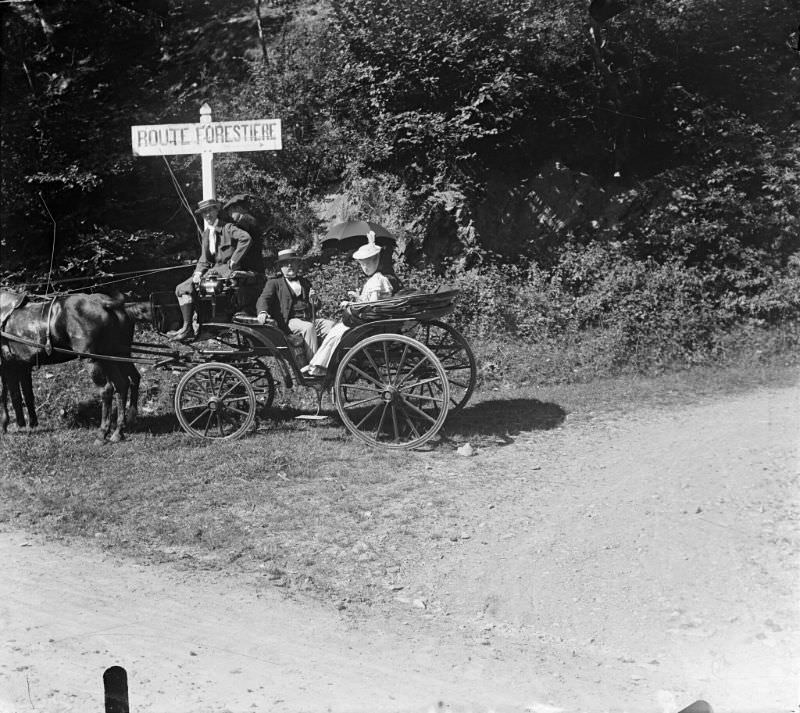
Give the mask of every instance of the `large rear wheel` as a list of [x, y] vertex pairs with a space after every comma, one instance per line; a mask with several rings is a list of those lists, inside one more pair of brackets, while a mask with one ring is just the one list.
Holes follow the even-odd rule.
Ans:
[[209, 439], [232, 440], [239, 438], [254, 425], [256, 412], [256, 395], [245, 374], [239, 369], [229, 364], [213, 362], [192, 367], [179, 381], [174, 398], [174, 407], [179, 422], [184, 431], [194, 436]]
[[457, 413], [467, 404], [474, 390], [477, 379], [477, 367], [474, 355], [467, 341], [456, 329], [445, 323], [435, 321], [421, 322], [412, 334], [416, 339], [433, 351], [446, 371], [450, 389], [449, 414]]
[[398, 449], [415, 448], [427, 442], [438, 433], [447, 415], [449, 400], [449, 386], [446, 372], [433, 352], [415, 339], [403, 335], [385, 334], [369, 337], [352, 347], [342, 359], [337, 370], [334, 384], [335, 404], [345, 427], [361, 440], [369, 444]]

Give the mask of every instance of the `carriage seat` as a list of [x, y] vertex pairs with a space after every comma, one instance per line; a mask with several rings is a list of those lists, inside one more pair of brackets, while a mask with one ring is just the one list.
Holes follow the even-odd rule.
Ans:
[[422, 321], [432, 320], [446, 315], [453, 311], [455, 299], [460, 292], [456, 289], [444, 289], [440, 288], [436, 292], [428, 293], [406, 290], [392, 297], [373, 302], [355, 303], [349, 305], [344, 309], [343, 321], [351, 327], [376, 321], [391, 319], [414, 319]]

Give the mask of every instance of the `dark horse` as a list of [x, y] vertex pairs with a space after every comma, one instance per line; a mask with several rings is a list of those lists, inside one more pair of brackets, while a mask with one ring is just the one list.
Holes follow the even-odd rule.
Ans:
[[[91, 363], [91, 377], [100, 390], [102, 410], [99, 437], [104, 438], [110, 433], [114, 398], [116, 394], [116, 427], [109, 439], [115, 442], [122, 439], [124, 427], [136, 419], [140, 376], [134, 364], [129, 362], [135, 322], [122, 300], [102, 294], [81, 294], [65, 295], [34, 301], [19, 293], [0, 290], [0, 330], [5, 334], [0, 341], [1, 371], [3, 378], [2, 402], [0, 406], [0, 422], [4, 430], [8, 420], [6, 396], [8, 382], [16, 412], [14, 389], [15, 379], [31, 397], [28, 404], [31, 426], [36, 424], [35, 413], [31, 414], [32, 407], [32, 390], [28, 391], [31, 370], [34, 365], [55, 364], [85, 356]], [[22, 413], [21, 402], [17, 412], [18, 424]], [[129, 400], [130, 408], [125, 412]]]

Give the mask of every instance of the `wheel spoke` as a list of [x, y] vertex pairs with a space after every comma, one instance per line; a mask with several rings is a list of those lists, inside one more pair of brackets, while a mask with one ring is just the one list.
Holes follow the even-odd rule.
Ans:
[[369, 381], [382, 389], [384, 385], [382, 382], [378, 381], [366, 373], [357, 366], [353, 364], [351, 364], [348, 366], [358, 373], [363, 378]]
[[356, 389], [367, 392], [379, 394], [383, 392], [383, 389], [376, 389], [371, 386], [367, 386], [362, 384], [355, 383], [353, 384], [348, 384], [342, 385], [347, 389]]
[[404, 348], [396, 370], [395, 375], [395, 380], [398, 379], [402, 371], [403, 367], [405, 363], [406, 356], [409, 350], [409, 344], [404, 344]]
[[392, 420], [393, 422], [394, 440], [399, 442], [400, 438], [399, 431], [397, 421], [397, 410], [393, 401], [391, 404]]
[[184, 393], [190, 396], [195, 396], [201, 399], [207, 399], [209, 393], [203, 387], [202, 389], [202, 384], [199, 384], [192, 382], [184, 389]]
[[233, 403], [244, 401], [249, 401], [249, 395], [245, 393], [246, 394], [236, 395], [229, 398], [225, 401], [226, 404], [230, 402]]
[[241, 388], [241, 384], [237, 382], [236, 382], [225, 393], [220, 395], [219, 398], [223, 400], [225, 400], [228, 396], [230, 394], [238, 388]]
[[357, 425], [357, 428], [361, 428], [364, 423], [369, 419], [380, 406], [382, 404], [378, 403], [362, 418]]
[[424, 364], [427, 362], [427, 358], [423, 356], [395, 385], [399, 388], [412, 375]]
[[403, 416], [405, 417], [406, 421], [410, 427], [411, 430], [414, 434], [416, 438], [420, 438], [420, 434], [415, 425], [413, 421], [410, 417], [405, 411], [405, 409], [403, 409], [401, 404], [401, 408], [403, 412]]
[[404, 399], [412, 399], [428, 401], [432, 401], [440, 404], [443, 403], [443, 399], [435, 397], [432, 393], [430, 396], [423, 394], [406, 393], [402, 395]]
[[402, 402], [400, 404], [400, 412], [405, 420], [407, 425], [416, 438], [420, 438], [420, 434], [413, 419], [406, 410]]
[[232, 407], [228, 406], [226, 409], [226, 411], [235, 413], [240, 415], [244, 417], [246, 417], [249, 415], [247, 411], [243, 411], [237, 408]]
[[204, 437], [207, 437], [211, 424], [212, 419], [214, 415], [214, 412], [209, 409], [209, 416], [206, 422], [206, 424], [204, 432]]
[[353, 409], [364, 404], [370, 403], [376, 401], [379, 397], [373, 396], [359, 401], [349, 402], [348, 400], [347, 407]]
[[415, 382], [400, 389], [399, 390], [405, 393], [409, 389], [413, 389], [417, 387], [425, 385], [430, 383], [439, 381], [439, 376], [435, 376], [430, 378]]
[[459, 371], [471, 368], [469, 363], [459, 363], [455, 364], [451, 363], [445, 364], [443, 363], [442, 365], [445, 371]]
[[[210, 410], [206, 408], [206, 410], [200, 412], [200, 414], [192, 420], [189, 424], [190, 427], [193, 427], [196, 422], [204, 415], [208, 412], [210, 412]], [[195, 408], [197, 407], [193, 407], [191, 408]]]
[[215, 395], [221, 398], [225, 398], [220, 396], [220, 395], [227, 380], [228, 372], [222, 370], [221, 376], [216, 388]]
[[225, 437], [225, 434], [222, 417], [222, 414], [219, 410], [217, 413], [217, 418], [219, 433], [221, 437]]
[[392, 384], [393, 380], [390, 367], [390, 363], [387, 344], [387, 340], [382, 342], [384, 358], [384, 363], [386, 370], [386, 379], [387, 383]]
[[[363, 350], [366, 357], [373, 367], [377, 376], [381, 381], [381, 386], [383, 377], [381, 369], [380, 369], [367, 348]], [[359, 369], [354, 364], [352, 368]], [[365, 372], [361, 372], [362, 374]]]
[[411, 412], [416, 414], [420, 417], [423, 418], [431, 423], [435, 423], [436, 419], [414, 405], [405, 400], [404, 396], [401, 401], [403, 408], [408, 408]]
[[389, 402], [384, 402], [383, 410], [376, 430], [375, 431], [375, 435], [377, 439], [383, 427], [384, 422], [389, 405]]
[[435, 395], [431, 384], [428, 384], [427, 386], [429, 394], [433, 397], [435, 397]]

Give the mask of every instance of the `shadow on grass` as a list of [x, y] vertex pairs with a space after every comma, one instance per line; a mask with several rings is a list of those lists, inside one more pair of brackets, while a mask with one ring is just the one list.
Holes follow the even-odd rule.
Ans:
[[[140, 432], [160, 435], [183, 432], [177, 417], [173, 411], [145, 414], [140, 411], [134, 427], [130, 429], [132, 433]], [[286, 407], [272, 407], [267, 409], [263, 408], [258, 408], [256, 413], [257, 421], [261, 424], [269, 423], [274, 425], [291, 423], [296, 416], [305, 412], [294, 408]]]
[[525, 432], [557, 428], [564, 422], [567, 412], [558, 404], [531, 399], [506, 399], [504, 400], [488, 400], [468, 407], [458, 414], [448, 418], [447, 429], [450, 434], [459, 437], [484, 437], [493, 436], [506, 443], [512, 442], [513, 437]]

